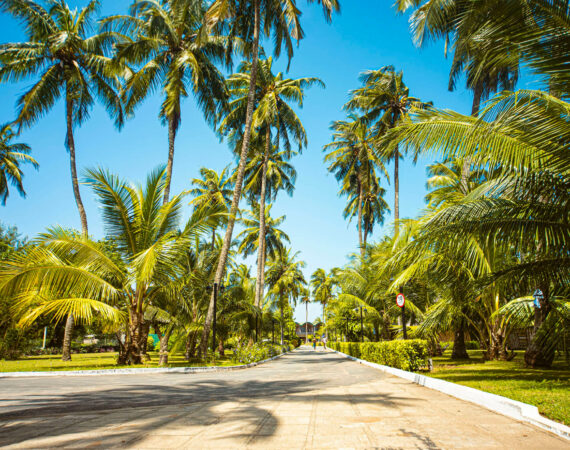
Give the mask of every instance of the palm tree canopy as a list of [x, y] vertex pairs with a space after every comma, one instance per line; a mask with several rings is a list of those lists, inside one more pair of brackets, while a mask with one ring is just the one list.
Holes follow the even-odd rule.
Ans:
[[29, 155], [31, 149], [27, 144], [10, 142], [14, 136], [10, 125], [7, 124], [0, 127], [0, 196], [2, 199], [2, 204], [5, 205], [10, 192], [9, 185], [13, 185], [24, 198], [26, 194], [23, 185], [23, 179], [24, 175], [20, 165], [28, 163], [37, 169], [39, 165], [35, 159]]
[[115, 118], [117, 126], [121, 126], [123, 122], [123, 109], [117, 92], [119, 87], [119, 76], [124, 75], [124, 70], [105, 54], [113, 40], [107, 32], [91, 35], [94, 17], [100, 5], [98, 0], [92, 0], [78, 12], [70, 9], [64, 1], [46, 0], [47, 9], [30, 0], [5, 0], [0, 3], [0, 10], [10, 13], [22, 22], [29, 42], [0, 44], [0, 82], [10, 81], [17, 82], [37, 75], [40, 79], [18, 99], [17, 105], [18, 113], [17, 122], [21, 125], [28, 126], [34, 124], [49, 111], [63, 93], [73, 104], [72, 117], [73, 123], [79, 125], [87, 119], [95, 98], [99, 98], [110, 115]]
[[[266, 254], [271, 258], [276, 258], [279, 252], [283, 250], [285, 242], [290, 243], [289, 237], [284, 231], [279, 228], [284, 221], [286, 217], [282, 216], [274, 219], [271, 215], [271, 211], [272, 205], [268, 205], [265, 209], [265, 236]], [[245, 228], [237, 237], [236, 239], [241, 241], [238, 252], [246, 256], [253, 254], [257, 251], [259, 242], [259, 204], [253, 204], [252, 211], [248, 211], [247, 217], [242, 218], [242, 222]]]

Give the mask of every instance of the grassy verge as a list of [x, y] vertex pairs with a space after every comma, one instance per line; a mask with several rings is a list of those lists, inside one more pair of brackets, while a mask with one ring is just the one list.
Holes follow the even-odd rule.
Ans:
[[524, 367], [523, 352], [519, 352], [513, 361], [483, 361], [482, 352], [477, 350], [469, 351], [471, 359], [456, 361], [450, 359], [450, 350], [441, 357], [433, 358], [434, 369], [429, 376], [460, 384], [537, 406], [540, 413], [549, 418], [570, 426], [570, 365], [563, 359], [557, 359], [551, 369], [532, 369]]
[[[128, 366], [120, 366], [116, 365], [117, 353], [110, 353], [98, 353], [76, 354], [72, 354], [72, 361], [65, 362], [61, 361], [61, 355], [35, 356], [25, 357], [21, 359], [12, 361], [0, 360], [0, 372], [54, 371], [69, 370], [92, 370], [126, 368], [153, 368], [158, 367], [158, 352], [150, 352], [151, 360], [144, 364]], [[230, 355], [214, 361], [205, 361], [197, 359], [192, 359], [187, 362], [181, 354], [170, 355], [168, 367], [218, 366], [230, 366], [235, 364], [230, 360], [231, 352], [225, 352]]]

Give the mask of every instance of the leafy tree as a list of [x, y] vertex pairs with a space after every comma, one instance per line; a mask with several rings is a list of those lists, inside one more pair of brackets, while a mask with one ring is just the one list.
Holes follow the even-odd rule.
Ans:
[[222, 73], [217, 69], [216, 64], [224, 62], [225, 50], [225, 39], [206, 32], [202, 27], [205, 11], [205, 3], [200, 0], [176, 0], [160, 2], [149, 0], [137, 0], [130, 6], [130, 15], [118, 15], [105, 18], [102, 22], [105, 30], [113, 30], [113, 34], [117, 39], [117, 59], [140, 67], [137, 72], [127, 72], [124, 95], [125, 111], [130, 114], [143, 100], [160, 86], [164, 99], [162, 103], [159, 116], [168, 127], [168, 142], [169, 150], [166, 168], [167, 177], [163, 203], [168, 201], [170, 190], [176, 137], [181, 121], [181, 109], [182, 99], [188, 96], [191, 90], [208, 123], [214, 123], [227, 98], [227, 90]]

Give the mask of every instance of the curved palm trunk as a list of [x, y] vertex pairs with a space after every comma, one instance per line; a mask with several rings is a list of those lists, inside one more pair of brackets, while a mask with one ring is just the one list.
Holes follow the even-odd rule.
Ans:
[[168, 120], [168, 131], [169, 151], [167, 164], [166, 169], [166, 176], [164, 192], [163, 204], [166, 204], [169, 200], [169, 196], [172, 174], [173, 163], [175, 142], [176, 132], [176, 126], [175, 122], [174, 117], [170, 116]]
[[454, 359], [469, 359], [469, 355], [467, 352], [465, 343], [464, 322], [462, 319], [461, 322], [457, 330], [455, 331], [453, 348], [451, 358]]
[[[215, 275], [214, 282], [219, 284], [223, 276], [231, 243], [234, 227], [240, 201], [245, 169], [248, 150], [250, 142], [253, 111], [255, 100], [255, 90], [258, 65], [259, 45], [260, 23], [260, 0], [254, 0], [254, 33], [252, 53], [252, 60], [246, 117], [242, 147], [240, 155], [240, 159], [228, 222], [223, 244]], [[205, 319], [200, 345], [200, 354], [206, 356], [208, 338], [213, 320], [214, 298], [213, 293], [211, 294], [207, 315]]]
[[362, 213], [363, 195], [363, 191], [362, 184], [360, 180], [358, 180], [359, 197], [358, 202], [358, 225], [359, 245], [360, 251], [362, 258], [364, 255], [363, 239], [362, 230]]
[[[66, 101], [66, 123], [67, 127], [66, 142], [70, 157], [70, 166], [73, 191], [80, 218], [83, 236], [88, 237], [88, 227], [86, 213], [81, 197], [78, 182], [76, 162], [76, 155], [73, 131], [73, 102], [68, 91]], [[62, 356], [62, 361], [67, 361], [71, 360], [71, 340], [74, 324], [73, 314], [69, 314], [66, 321], [65, 331], [63, 343]]]
[[259, 230], [258, 252], [257, 263], [257, 277], [255, 299], [255, 306], [260, 308], [262, 299], [264, 287], [264, 271], [265, 237], [266, 230], [265, 217], [265, 201], [267, 178], [266, 180], [270, 143], [270, 128], [267, 126], [266, 137], [266, 141], [262, 172], [262, 181], [260, 197]]

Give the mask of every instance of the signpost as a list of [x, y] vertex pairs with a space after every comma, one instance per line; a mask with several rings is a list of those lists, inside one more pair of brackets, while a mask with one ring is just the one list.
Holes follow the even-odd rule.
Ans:
[[405, 297], [403, 293], [399, 293], [397, 296], [396, 300], [397, 306], [401, 308], [402, 310], [402, 317], [403, 335], [403, 339], [406, 340], [407, 338], [406, 324], [405, 313]]

